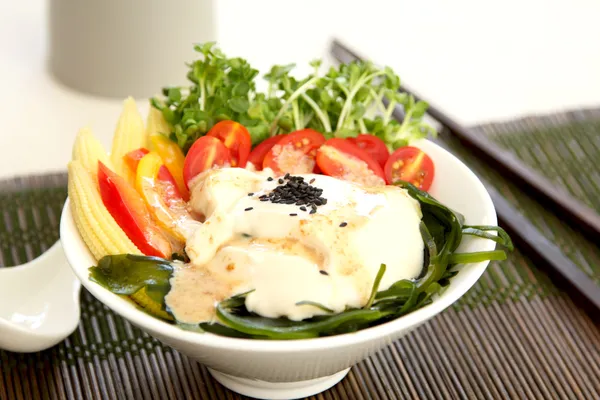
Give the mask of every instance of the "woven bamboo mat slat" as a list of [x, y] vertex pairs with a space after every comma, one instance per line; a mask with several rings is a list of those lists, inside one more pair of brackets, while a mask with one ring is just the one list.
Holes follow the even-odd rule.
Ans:
[[[337, 399], [589, 399], [600, 398], [600, 316], [594, 321], [584, 313], [537, 268], [517, 250], [505, 262], [492, 264], [476, 285], [455, 305], [414, 332], [351, 369], [347, 377], [333, 388], [311, 399]], [[111, 312], [84, 290], [82, 294], [82, 319], [77, 331], [62, 343], [44, 352], [28, 355], [0, 351], [0, 399], [241, 399], [245, 398], [227, 390], [211, 378], [206, 368], [156, 341]], [[569, 113], [477, 127], [478, 131], [513, 152], [527, 164], [537, 169], [591, 207], [600, 210], [600, 110], [585, 110]], [[57, 240], [61, 208], [66, 196], [66, 179], [64, 173], [16, 179], [0, 183], [0, 267], [23, 263], [42, 253]], [[520, 189], [471, 157], [452, 138], [441, 137], [440, 142], [465, 161], [481, 177], [489, 182], [565, 252], [577, 265], [600, 284], [600, 249], [523, 194]]]

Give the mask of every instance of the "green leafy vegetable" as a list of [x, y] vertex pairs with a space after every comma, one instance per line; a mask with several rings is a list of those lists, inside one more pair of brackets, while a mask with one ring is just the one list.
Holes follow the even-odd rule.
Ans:
[[457, 253], [453, 254], [449, 257], [450, 263], [454, 264], [471, 263], [475, 263], [484, 261], [489, 260], [506, 260], [506, 253], [501, 250], [495, 250], [493, 251], [488, 251], [468, 253]]
[[[461, 221], [465, 219], [459, 214], [451, 210], [439, 202], [427, 193], [418, 189], [413, 185], [407, 182], [399, 181], [395, 184], [406, 189], [410, 196], [419, 201], [423, 215], [423, 225], [421, 225], [421, 229], [424, 240], [428, 249], [428, 265], [426, 268], [426, 273], [416, 281], [416, 288], [417, 292], [425, 291], [431, 284], [440, 280], [446, 271], [451, 260], [449, 258], [459, 245], [461, 240], [462, 232]], [[433, 246], [435, 243], [435, 251]]]
[[[462, 235], [471, 235], [480, 237], [486, 239], [492, 240], [505, 247], [510, 251], [514, 250], [514, 246], [511, 239], [504, 229], [498, 226], [467, 226], [463, 226]], [[497, 231], [499, 235], [494, 235], [487, 233], [489, 231]]]
[[[382, 69], [367, 61], [358, 61], [332, 68], [324, 74], [320, 73], [321, 60], [310, 62], [314, 72], [303, 78], [297, 78], [292, 75], [295, 64], [273, 66], [263, 78], [268, 82], [268, 93], [257, 92], [255, 81], [258, 71], [242, 58], [229, 58], [211, 42], [194, 46], [201, 58], [189, 64], [188, 80], [192, 83], [189, 87], [163, 87], [163, 97], [151, 99], [151, 105], [160, 110], [173, 129], [169, 136], [186, 152], [196, 139], [207, 133], [213, 125], [221, 120], [229, 119], [239, 122], [249, 130], [254, 145], [273, 135], [309, 128], [322, 132], [326, 137], [352, 137], [364, 132], [380, 137], [393, 150], [413, 140], [436, 134], [436, 130], [422, 120], [428, 105], [423, 101], [416, 102], [412, 96], [400, 92], [400, 79], [388, 66]], [[405, 119], [399, 122], [392, 118], [392, 113], [397, 105], [404, 109]]]
[[371, 293], [366, 305], [363, 307], [366, 309], [370, 308], [372, 306], [377, 294], [380, 283], [386, 270], [386, 266], [385, 264], [381, 264], [379, 271], [374, 280], [373, 286], [371, 292]]
[[403, 299], [407, 300], [412, 296], [414, 291], [416, 287], [414, 282], [409, 280], [400, 280], [391, 285], [387, 290], [379, 291], [376, 295], [375, 299], [379, 300], [387, 298], [392, 298]]
[[[231, 337], [238, 338], [255, 338], [266, 339], [266, 337], [255, 336], [244, 333], [236, 330], [224, 325], [217, 323], [202, 323], [198, 326], [200, 330], [218, 335]], [[183, 326], [182, 329], [189, 329]]]
[[309, 305], [317, 308], [325, 312], [329, 313], [333, 313], [334, 311], [323, 305], [317, 302], [309, 301], [301, 301], [296, 303], [297, 306], [305, 305]]
[[118, 255], [107, 255], [99, 260], [98, 265], [90, 268], [90, 279], [106, 288], [115, 294], [132, 295], [144, 287], [148, 296], [158, 303], [164, 304], [164, 298], [170, 289], [170, 285], [169, 280], [173, 271], [173, 267], [168, 260], [157, 257], [144, 256], [128, 254], [122, 254]]
[[283, 318], [273, 319], [252, 315], [244, 311], [243, 306], [239, 301], [233, 302], [228, 299], [217, 304], [217, 316], [225, 325], [237, 331], [250, 335], [255, 335], [271, 339], [285, 340], [290, 339], [300, 339], [318, 337], [322, 333], [331, 332], [349, 322], [358, 322], [362, 324], [376, 321], [392, 313], [391, 311], [385, 312], [375, 309], [355, 309], [325, 317], [316, 317], [306, 321], [293, 321]]

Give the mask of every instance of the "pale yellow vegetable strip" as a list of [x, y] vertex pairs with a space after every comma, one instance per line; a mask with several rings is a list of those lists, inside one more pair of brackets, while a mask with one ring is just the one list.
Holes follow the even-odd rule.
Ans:
[[151, 135], [158, 134], [169, 135], [171, 128], [164, 118], [161, 111], [151, 106], [148, 114], [146, 126], [147, 137], [149, 138]]
[[125, 233], [118, 225], [104, 205], [96, 183], [89, 171], [85, 169], [82, 163], [78, 161], [71, 161], [68, 166], [68, 191], [74, 218], [80, 233], [96, 259], [99, 259], [106, 255], [127, 253], [132, 254], [142, 254]]
[[129, 152], [147, 146], [147, 137], [143, 119], [137, 108], [134, 99], [130, 97], [125, 100], [122, 112], [117, 123], [112, 143], [111, 158], [114, 167], [114, 171], [125, 178], [133, 185], [135, 181], [135, 173], [130, 170], [122, 157]]
[[112, 170], [114, 168], [110, 159], [103, 146], [97, 138], [93, 134], [90, 128], [83, 128], [78, 132], [72, 151], [72, 159], [78, 161], [91, 173], [95, 176], [97, 171], [98, 161], [100, 161]]

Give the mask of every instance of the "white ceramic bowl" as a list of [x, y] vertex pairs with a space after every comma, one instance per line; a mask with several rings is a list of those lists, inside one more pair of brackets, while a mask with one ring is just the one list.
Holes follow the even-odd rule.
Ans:
[[[214, 377], [225, 386], [239, 393], [258, 398], [271, 399], [291, 399], [312, 395], [327, 389], [341, 380], [353, 365], [415, 329], [456, 301], [473, 286], [485, 270], [488, 262], [464, 265], [445, 291], [430, 304], [416, 311], [390, 322], [354, 333], [322, 338], [287, 341], [269, 341], [229, 338], [206, 333], [197, 333], [186, 331], [155, 318], [141, 311], [128, 302], [88, 279], [88, 268], [95, 263], [77, 230], [68, 206], [68, 199], [63, 211], [60, 230], [61, 238], [68, 261], [86, 289], [112, 310], [162, 342], [207, 366]], [[424, 140], [414, 145], [423, 149], [432, 159], [435, 165], [436, 173], [430, 193], [444, 204], [463, 214], [467, 224], [497, 225], [495, 209], [489, 195], [480, 180], [461, 162], [448, 152], [432, 142]], [[495, 242], [472, 237], [465, 237], [458, 251], [486, 251], [495, 249]]]

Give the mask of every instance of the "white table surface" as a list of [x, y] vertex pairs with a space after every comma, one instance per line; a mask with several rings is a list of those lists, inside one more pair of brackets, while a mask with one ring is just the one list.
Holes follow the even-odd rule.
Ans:
[[[262, 71], [274, 63], [296, 62], [302, 64], [308, 60], [326, 55], [330, 37], [336, 36], [380, 64], [390, 65], [412, 88], [463, 123], [469, 124], [600, 104], [600, 25], [597, 21], [600, 10], [600, 2], [591, 0], [511, 0], [499, 1], [463, 0], [397, 1], [307, 0], [296, 2], [279, 0], [217, 0], [218, 42], [227, 54], [243, 56]], [[77, 93], [54, 82], [46, 72], [46, 0], [6, 1], [0, 2], [0, 110], [3, 120], [0, 133], [0, 178], [26, 174], [64, 170], [70, 155], [72, 140], [79, 127], [90, 125], [106, 147], [110, 142], [115, 122], [121, 107], [121, 100], [98, 99]], [[140, 99], [140, 107], [144, 112], [148, 104]]]

